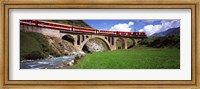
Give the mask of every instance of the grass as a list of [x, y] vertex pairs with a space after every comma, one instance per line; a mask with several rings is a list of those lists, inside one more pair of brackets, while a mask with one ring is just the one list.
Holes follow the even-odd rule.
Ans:
[[76, 64], [70, 67], [70, 68], [75, 69], [179, 69], [180, 67], [180, 50], [176, 48], [148, 48], [143, 47], [139, 48], [136, 48], [124, 50], [119, 50], [102, 52], [98, 52], [90, 54], [88, 54], [84, 57], [78, 60], [77, 64]]

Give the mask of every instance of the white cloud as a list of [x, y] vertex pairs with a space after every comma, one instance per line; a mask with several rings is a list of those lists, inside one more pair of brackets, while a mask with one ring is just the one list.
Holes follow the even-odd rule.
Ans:
[[140, 29], [139, 32], [144, 32], [144, 30], [142, 29]]
[[160, 30], [162, 27], [162, 25], [148, 25], [144, 26], [144, 28], [139, 30], [140, 32], [143, 31], [149, 36], [155, 33], [160, 32]]
[[144, 28], [139, 30], [140, 32], [144, 32], [148, 35], [146, 36], [150, 36], [154, 34], [155, 33], [157, 33], [165, 31], [169, 29], [169, 28], [173, 28], [181, 26], [180, 25], [180, 20], [169, 20], [171, 21], [167, 20], [162, 20], [160, 25], [148, 25], [144, 26]]
[[117, 24], [112, 27], [111, 27], [110, 31], [123, 31], [127, 32], [131, 31], [131, 27], [129, 27], [135, 25], [133, 24], [135, 23], [130, 21], [129, 23]]

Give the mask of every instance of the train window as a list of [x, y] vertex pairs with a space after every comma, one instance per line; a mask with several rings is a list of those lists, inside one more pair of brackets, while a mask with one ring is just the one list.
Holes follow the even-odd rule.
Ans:
[[32, 23], [35, 24], [36, 24], [36, 21], [33, 20]]

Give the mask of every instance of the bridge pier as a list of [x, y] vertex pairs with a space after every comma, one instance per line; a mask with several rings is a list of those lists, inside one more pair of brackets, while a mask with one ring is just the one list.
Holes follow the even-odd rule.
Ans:
[[81, 51], [80, 46], [81, 41], [79, 36], [77, 35], [78, 36], [74, 35], [76, 36], [73, 35], [74, 39], [74, 47], [77, 51]]
[[138, 39], [133, 39], [133, 40], [135, 44], [134, 46], [137, 46], [138, 44]]
[[109, 41], [110, 45], [109, 43], [110, 47], [110, 50], [116, 50], [116, 42], [117, 38], [115, 37], [109, 37]]
[[127, 46], [128, 38], [123, 38], [124, 42], [124, 49], [125, 49], [129, 48]]

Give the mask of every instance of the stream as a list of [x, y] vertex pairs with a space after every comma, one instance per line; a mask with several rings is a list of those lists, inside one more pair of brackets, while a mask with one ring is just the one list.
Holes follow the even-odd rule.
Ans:
[[75, 53], [67, 56], [56, 57], [43, 59], [35, 60], [25, 60], [20, 62], [20, 69], [58, 69], [67, 68], [67, 66], [70, 66], [74, 64], [74, 61], [78, 55], [79, 59], [80, 57], [86, 55], [84, 54], [79, 54], [81, 53], [77, 54], [79, 53]]

